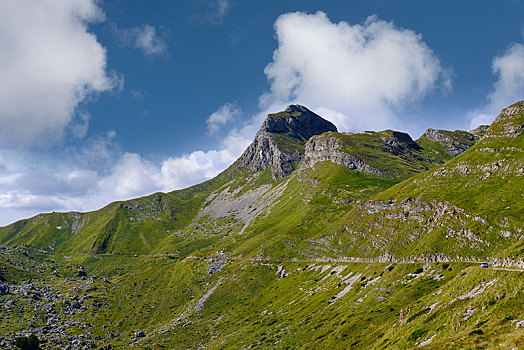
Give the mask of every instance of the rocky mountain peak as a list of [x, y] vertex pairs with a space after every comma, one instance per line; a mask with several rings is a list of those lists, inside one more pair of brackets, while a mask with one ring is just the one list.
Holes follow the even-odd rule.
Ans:
[[283, 177], [290, 173], [298, 161], [304, 158], [304, 145], [312, 136], [317, 135], [330, 131], [337, 131], [335, 125], [301, 105], [290, 105], [283, 111], [268, 115], [256, 135], [254, 140], [242, 155], [237, 162], [236, 168], [247, 168], [256, 171], [271, 168], [273, 179], [278, 179]]
[[284, 111], [268, 115], [263, 124], [259, 132], [267, 132], [279, 134], [304, 142], [308, 140], [314, 135], [318, 135], [328, 131], [337, 131], [336, 126], [303, 106], [299, 105], [289, 105]]
[[385, 144], [395, 148], [401, 152], [404, 152], [406, 149], [421, 150], [421, 147], [413, 140], [409, 134], [402, 132], [391, 130], [385, 130], [382, 134], [381, 138], [382, 138]]

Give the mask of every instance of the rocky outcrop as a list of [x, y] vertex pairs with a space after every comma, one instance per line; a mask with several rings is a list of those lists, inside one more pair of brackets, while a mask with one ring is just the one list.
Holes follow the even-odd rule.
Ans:
[[265, 120], [260, 130], [263, 131], [276, 134], [280, 134], [299, 141], [308, 141], [312, 136], [321, 134], [328, 131], [337, 131], [336, 126], [303, 106], [299, 105], [289, 105], [284, 112], [269, 114]]
[[0, 280], [0, 296], [9, 294], [9, 285], [5, 282]]
[[251, 144], [237, 161], [236, 168], [247, 168], [254, 171], [258, 171], [271, 168], [273, 180], [282, 178], [288, 174], [293, 170], [296, 163], [304, 158], [304, 144], [314, 135], [318, 135], [330, 131], [337, 131], [336, 127], [331, 123], [304, 107], [299, 105], [291, 105], [285, 111], [274, 114], [269, 114]]
[[[378, 132], [366, 132], [361, 134], [343, 133], [328, 133], [318, 136], [312, 137], [307, 143], [305, 149], [305, 160], [303, 164], [304, 167], [311, 167], [320, 162], [327, 161], [344, 166], [349, 169], [368, 173], [379, 176], [383, 176], [390, 173], [390, 169], [385, 169], [384, 166], [377, 165], [377, 159], [371, 159], [378, 156], [376, 150], [409, 161], [417, 161], [426, 160], [426, 156], [419, 152], [421, 148], [418, 144], [414, 142], [408, 134], [389, 130]], [[369, 148], [369, 152], [364, 150]]]
[[474, 134], [464, 131], [455, 131], [453, 132], [445, 130], [439, 130], [430, 128], [422, 135], [420, 139], [426, 139], [437, 143], [443, 146], [446, 153], [454, 157], [460, 154], [469, 148], [475, 143], [476, 137]]
[[298, 144], [295, 150], [289, 149], [285, 150], [279, 147], [274, 135], [268, 132], [263, 131], [259, 131], [251, 144], [242, 155], [238, 162], [238, 168], [247, 168], [257, 172], [267, 168], [271, 168], [273, 179], [278, 179], [283, 177], [290, 173], [293, 169], [293, 164], [303, 158], [303, 153]]
[[386, 130], [384, 133], [387, 135], [381, 135], [381, 139], [382, 139], [385, 145], [390, 146], [390, 153], [397, 154], [408, 153], [414, 150], [418, 151], [422, 149], [411, 137], [409, 134], [402, 132]]
[[477, 139], [481, 138], [485, 134], [488, 129], [490, 125], [481, 125], [469, 131], [469, 133], [473, 134], [475, 137]]
[[502, 110], [486, 132], [485, 137], [490, 138], [498, 138], [505, 137], [514, 138], [520, 135], [524, 130], [524, 101], [520, 101]]
[[382, 172], [367, 164], [363, 161], [350, 154], [343, 151], [344, 142], [334, 135], [328, 135], [330, 136], [314, 137], [306, 144], [305, 151], [306, 158], [303, 165], [305, 167], [311, 167], [320, 162], [327, 161], [347, 167], [348, 169], [370, 173], [376, 175], [382, 175]]

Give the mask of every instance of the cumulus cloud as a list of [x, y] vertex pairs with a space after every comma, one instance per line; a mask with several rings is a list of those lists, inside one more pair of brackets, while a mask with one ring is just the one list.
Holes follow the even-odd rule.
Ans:
[[492, 90], [487, 97], [487, 104], [480, 108], [468, 113], [471, 120], [470, 126], [472, 129], [482, 124], [490, 124], [498, 114], [500, 110], [517, 101], [523, 99], [524, 95], [524, 45], [516, 43], [508, 48], [502, 55], [494, 58], [492, 62], [492, 71], [497, 77]]
[[233, 120], [233, 119], [241, 114], [241, 110], [236, 103], [226, 103], [208, 117], [207, 121], [206, 121], [208, 133], [212, 135], [217, 133], [220, 129], [220, 128], [224, 126]]
[[336, 112], [342, 127], [353, 125], [360, 129], [364, 128], [389, 127], [396, 122], [395, 109], [422, 98], [436, 87], [440, 81], [444, 71], [434, 53], [424, 42], [421, 35], [409, 30], [396, 27], [393, 23], [380, 20], [375, 16], [370, 17], [362, 24], [350, 24], [346, 22], [333, 23], [323, 11], [312, 14], [297, 12], [282, 15], [275, 21], [275, 29], [278, 42], [278, 46], [273, 55], [273, 61], [265, 67], [265, 72], [270, 83], [270, 91], [261, 97], [261, 106], [272, 104], [276, 101], [299, 102], [316, 110], [323, 109]]
[[[52, 160], [45, 168], [34, 164], [30, 155], [2, 156], [0, 151], [0, 181], [0, 192], [6, 198], [0, 198], [0, 223], [7, 223], [15, 212], [27, 214], [50, 210], [93, 210], [115, 200], [126, 199], [159, 191], [169, 191], [185, 187], [210, 179], [233, 163], [248, 145], [267, 114], [283, 109], [286, 105], [296, 102], [306, 105], [337, 124], [341, 129], [384, 128], [395, 122], [395, 110], [410, 102], [423, 98], [442, 81], [443, 72], [438, 60], [419, 35], [373, 17], [359, 25], [351, 25], [345, 22], [332, 23], [323, 12], [310, 15], [295, 12], [281, 16], [275, 23], [278, 45], [271, 62], [265, 69], [271, 89], [260, 98], [260, 112], [231, 129], [215, 150], [194, 152], [190, 154], [167, 158], [157, 164], [139, 155], [122, 150], [115, 141], [115, 132], [110, 132], [84, 141], [81, 149], [69, 149], [61, 160]], [[234, 103], [226, 103], [207, 119], [208, 133], [213, 134], [239, 116], [240, 108]]]
[[61, 137], [65, 127], [71, 120], [78, 104], [94, 93], [98, 93], [112, 89], [120, 83], [119, 79], [106, 72], [106, 51], [88, 29], [89, 24], [104, 20], [104, 15], [95, 0], [44, 0], [40, 1], [24, 0], [11, 1], [0, 0], [0, 46], [2, 50], [0, 57], [0, 145], [20, 147], [51, 144]]
[[113, 24], [111, 26], [113, 33], [122, 45], [134, 47], [147, 56], [159, 56], [167, 53], [166, 32], [158, 31], [155, 27], [148, 24], [143, 24], [139, 26], [131, 28], [120, 28]]

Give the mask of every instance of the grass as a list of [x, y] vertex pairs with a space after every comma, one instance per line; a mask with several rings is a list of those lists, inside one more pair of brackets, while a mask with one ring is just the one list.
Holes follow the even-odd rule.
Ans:
[[[290, 176], [273, 182], [269, 168], [256, 174], [231, 167], [215, 179], [188, 189], [114, 203], [91, 213], [46, 213], [0, 229], [0, 242], [10, 247], [0, 250], [0, 277], [12, 285], [31, 282], [38, 288], [52, 288], [63, 300], [84, 296], [89, 309], [65, 315], [62, 303], [52, 306], [61, 317], [75, 323], [67, 331], [74, 335], [92, 333], [103, 344], [130, 349], [202, 348], [217, 349], [258, 348], [401, 349], [423, 347], [429, 349], [464, 348], [519, 348], [524, 331], [515, 324], [524, 319], [522, 283], [523, 272], [487, 269], [465, 262], [426, 263], [386, 262], [343, 262], [350, 257], [375, 258], [380, 256], [402, 258], [438, 256], [467, 259], [496, 257], [523, 258], [524, 245], [521, 241], [524, 206], [522, 163], [523, 136], [499, 136], [515, 123], [524, 123], [522, 114], [514, 120], [499, 119], [471, 149], [441, 165], [435, 152], [442, 152], [441, 145], [422, 144], [423, 149], [407, 147], [406, 138], [390, 130], [349, 135], [328, 133], [317, 137], [336, 137], [340, 142], [342, 151], [366, 162], [381, 173], [356, 172], [330, 162], [319, 162], [312, 168], [298, 166]], [[212, 196], [221, 191], [233, 192], [237, 199], [263, 185], [274, 197], [243, 232], [244, 222], [233, 214], [218, 218], [198, 214]], [[8, 336], [27, 329], [29, 322], [37, 328], [47, 325], [46, 313], [29, 296], [23, 293], [0, 296], [2, 306], [12, 300], [15, 306], [7, 318], [2, 308], [1, 336]], [[208, 269], [221, 250], [229, 256], [222, 269], [211, 275]], [[279, 145], [300, 151], [302, 146], [282, 139]], [[84, 265], [88, 279], [76, 277], [79, 265]], [[147, 336], [134, 340], [133, 333], [142, 330]]]
[[[90, 276], [99, 276], [94, 282], [93, 303], [103, 301], [103, 306], [93, 311], [81, 312], [67, 317], [92, 326], [89, 331], [116, 347], [124, 346], [130, 349], [192, 348], [229, 349], [244, 347], [301, 348], [305, 347], [343, 349], [350, 347], [363, 348], [410, 348], [436, 334], [428, 348], [439, 348], [447, 343], [462, 348], [478, 344], [479, 339], [495, 339], [508, 345], [515, 344], [513, 320], [524, 319], [524, 314], [520, 306], [524, 297], [520, 289], [522, 273], [484, 269], [468, 264], [451, 263], [453, 271], [445, 271], [443, 279], [434, 275], [442, 270], [438, 264], [426, 264], [423, 272], [410, 279], [412, 272], [423, 266], [415, 264], [396, 264], [392, 271], [383, 263], [337, 263], [257, 262], [246, 260], [231, 260], [214, 276], [207, 273], [208, 261], [200, 259], [175, 261], [165, 258], [86, 256], [83, 263]], [[23, 330], [29, 320], [37, 325], [46, 323], [41, 314], [33, 313], [29, 301], [18, 300], [29, 312], [3, 321], [4, 329]], [[84, 295], [85, 291], [77, 288], [86, 281], [70, 277], [56, 277], [46, 282], [55, 285], [58, 292]], [[344, 294], [340, 294], [352, 276], [366, 277], [367, 284], [356, 283]], [[214, 286], [218, 286], [197, 312], [193, 307]], [[495, 281], [471, 298], [462, 296], [491, 281]], [[130, 339], [136, 330], [145, 331], [146, 337], [137, 342]], [[73, 326], [70, 334], [83, 334], [88, 330]], [[110, 332], [122, 334], [118, 339], [104, 338]], [[469, 309], [476, 309], [465, 321], [464, 316]], [[110, 283], [103, 282], [104, 276]]]

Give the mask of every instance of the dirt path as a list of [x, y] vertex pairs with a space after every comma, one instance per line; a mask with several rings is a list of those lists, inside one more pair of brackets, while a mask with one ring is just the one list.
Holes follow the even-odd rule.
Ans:
[[496, 270], [512, 271], [519, 272], [524, 272], [524, 269], [518, 269], [506, 268], [492, 267], [489, 269]]
[[[333, 264], [356, 263], [362, 263], [399, 264], [413, 264], [434, 263], [438, 261], [425, 261], [402, 259], [398, 259], [390, 261], [377, 261], [373, 259], [365, 258], [330, 259], [289, 259], [267, 258], [262, 258], [236, 257], [232, 256], [225, 259], [233, 261], [266, 262], [274, 262], [278, 263], [289, 262], [296, 262], [307, 263], [311, 262]], [[170, 258], [168, 257], [179, 258], [179, 254], [173, 253], [156, 254], [146, 255], [122, 254], [103, 253], [101, 254], [86, 254], [86, 255], [109, 256], [120, 256], [155, 259]], [[438, 263], [467, 263], [480, 268], [480, 262], [469, 260], [449, 259], [451, 260], [439, 260]], [[489, 267], [486, 269], [519, 272], [524, 272], [524, 268], [494, 267]], [[216, 256], [206, 257], [199, 257], [190, 255], [176, 261], [199, 260], [206, 260]]]

